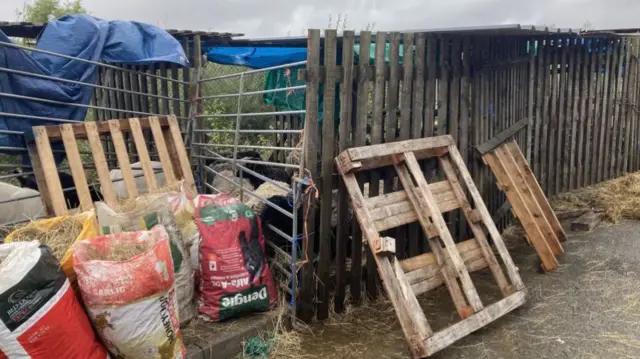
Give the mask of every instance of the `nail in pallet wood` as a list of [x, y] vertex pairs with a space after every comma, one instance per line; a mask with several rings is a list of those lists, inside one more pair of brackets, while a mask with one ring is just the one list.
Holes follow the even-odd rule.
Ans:
[[132, 133], [147, 185], [150, 190], [157, 188], [149, 154], [142, 132], [145, 128], [151, 130], [168, 186], [184, 179], [187, 190], [196, 193], [193, 176], [177, 120], [174, 116], [161, 116], [163, 117], [136, 118], [98, 122], [91, 121], [82, 123], [47, 126], [37, 126], [33, 128], [34, 139], [27, 141], [34, 171], [42, 199], [49, 215], [59, 216], [68, 214], [67, 208], [52, 151], [51, 142], [63, 141], [64, 146], [74, 182], [80, 201], [80, 208], [84, 211], [92, 209], [93, 205], [83, 166], [77, 145], [76, 139], [87, 139], [90, 145], [104, 200], [111, 207], [117, 203], [103, 147], [100, 139], [101, 135], [111, 135], [118, 162], [129, 197], [138, 197], [138, 191], [131, 169], [128, 152], [123, 137], [123, 133]]
[[[420, 358], [431, 355], [522, 305], [526, 300], [526, 291], [516, 268], [451, 136], [449, 135], [347, 149], [336, 158], [336, 163], [351, 198], [358, 222], [370, 247], [381, 278], [398, 317], [413, 357]], [[428, 291], [444, 283], [447, 287], [462, 321], [438, 332], [433, 332], [415, 296]], [[432, 252], [400, 261], [395, 254], [395, 239], [381, 236], [380, 232], [415, 222], [419, 222], [429, 242]], [[393, 164], [404, 190], [383, 194], [365, 199], [355, 177], [356, 172], [375, 169]], [[484, 307], [468, 272], [489, 267], [504, 297], [497, 303]], [[455, 245], [442, 214], [460, 208], [475, 238]], [[427, 182], [417, 160], [437, 156], [446, 180], [434, 183]], [[487, 240], [483, 226], [487, 229], [508, 273], [509, 283]], [[473, 200], [467, 200], [463, 184]]]
[[496, 143], [492, 146], [479, 146], [478, 150], [482, 156], [483, 161], [488, 165], [495, 176], [499, 187], [506, 195], [512, 206], [514, 214], [519, 220], [524, 228], [528, 241], [533, 244], [541, 260], [543, 270], [552, 271], [558, 268], [559, 264], [556, 256], [561, 255], [565, 252], [559, 242], [566, 240], [566, 235], [527, 162], [517, 143], [513, 140], [505, 143]]

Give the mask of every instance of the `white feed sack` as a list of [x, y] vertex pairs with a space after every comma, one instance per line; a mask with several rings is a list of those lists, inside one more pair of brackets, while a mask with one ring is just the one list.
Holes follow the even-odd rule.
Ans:
[[[0, 204], [0, 225], [16, 222], [22, 220], [33, 219], [45, 215], [45, 211], [38, 191], [28, 188], [23, 188], [4, 182], [0, 182], [0, 201], [4, 201], [15, 200], [13, 201]], [[23, 198], [33, 196], [37, 197], [23, 199]]]
[[[110, 178], [113, 183], [113, 188], [117, 199], [129, 198], [123, 178], [122, 171], [119, 169], [110, 170]], [[134, 162], [131, 166], [133, 176], [140, 195], [148, 193], [147, 185], [143, 170], [140, 162]], [[162, 166], [161, 162], [151, 161], [151, 164], [154, 170], [156, 183], [158, 187], [164, 186], [166, 182], [164, 173], [162, 171]]]

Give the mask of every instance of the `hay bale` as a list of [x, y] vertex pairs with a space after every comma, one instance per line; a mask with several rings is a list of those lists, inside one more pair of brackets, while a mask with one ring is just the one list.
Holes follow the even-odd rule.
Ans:
[[[272, 183], [268, 182], [263, 183], [253, 192], [257, 195], [263, 198], [268, 199], [272, 197], [279, 196], [287, 196], [290, 190], [290, 185], [286, 183], [282, 182], [274, 181], [278, 186]], [[264, 208], [266, 204], [260, 199], [254, 196], [248, 195], [245, 200], [245, 203], [256, 213], [261, 213]], [[283, 187], [288, 189], [286, 191], [279, 187]]]
[[549, 199], [550, 203], [555, 211], [571, 210], [588, 208], [591, 209], [602, 209], [605, 214], [605, 220], [609, 222], [616, 223], [624, 218], [629, 219], [640, 219], [640, 172], [636, 172], [611, 180], [570, 192], [557, 195]]
[[11, 237], [13, 242], [19, 242], [38, 241], [42, 244], [48, 246], [52, 251], [54, 256], [61, 262], [66, 253], [83, 230], [86, 219], [86, 214], [80, 214], [62, 219], [57, 223], [48, 228], [43, 228], [38, 221], [33, 221], [19, 228], [12, 232]]

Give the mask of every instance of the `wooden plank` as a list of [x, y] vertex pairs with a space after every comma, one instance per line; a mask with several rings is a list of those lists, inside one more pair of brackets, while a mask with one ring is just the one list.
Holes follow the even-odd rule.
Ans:
[[[371, 145], [381, 144], [383, 139], [383, 113], [385, 92], [386, 88], [384, 67], [385, 63], [386, 34], [381, 32], [376, 33], [375, 48], [375, 58], [374, 62], [376, 67], [373, 94], [373, 110], [371, 122]], [[377, 298], [379, 280], [375, 274], [375, 265], [373, 260], [371, 251], [367, 249], [367, 278], [366, 287], [367, 293], [370, 298]], [[369, 196], [376, 196], [379, 192], [379, 182], [382, 175], [377, 171], [371, 172], [369, 191]]]
[[100, 184], [101, 192], [105, 202], [113, 208], [116, 204], [116, 198], [109, 172], [103, 148], [96, 127], [96, 123], [92, 121], [88, 121], [84, 123], [86, 129], [87, 137], [89, 143], [96, 168], [96, 170]]
[[570, 226], [572, 231], [586, 231], [586, 232], [590, 231], [598, 225], [602, 220], [604, 216], [604, 213], [600, 212], [589, 211], [573, 221]]
[[[529, 70], [528, 83], [527, 116], [529, 120], [526, 135], [526, 147], [525, 156], [528, 162], [533, 163], [532, 158], [533, 136], [534, 116], [536, 116], [537, 106], [537, 99], [540, 99], [536, 95], [536, 81], [538, 77], [536, 62], [536, 49], [541, 48], [536, 46], [537, 40], [533, 36], [529, 41]], [[536, 138], [539, 132], [535, 132]]]
[[[417, 350], [413, 340], [422, 337], [423, 340], [432, 335], [432, 331], [420, 306], [415, 296], [411, 291], [407, 291], [408, 281], [403, 277], [398, 274], [403, 272], [396, 260], [392, 265], [388, 257], [380, 256], [375, 255], [374, 258], [388, 296], [393, 305], [406, 338], [409, 342], [412, 352]], [[350, 195], [356, 217], [370, 246], [379, 238], [378, 232], [373, 228], [373, 223], [364, 205], [364, 199], [354, 174], [344, 174], [343, 178]]]
[[[445, 284], [443, 279], [439, 272], [434, 273], [434, 269], [437, 271], [439, 268], [429, 267], [425, 269], [425, 279], [419, 282], [411, 284], [411, 287], [415, 295], [419, 295], [425, 293]], [[480, 256], [476, 258], [472, 258], [467, 261], [464, 257], [466, 267], [470, 273], [478, 271], [486, 268], [488, 266], [478, 249], [478, 252], [473, 254]], [[446, 264], [449, 265], [450, 261]]]
[[[471, 84], [471, 41], [470, 37], [464, 37], [462, 47], [462, 75], [460, 85], [460, 102], [459, 137], [458, 141], [459, 145], [459, 149], [469, 167], [472, 167], [472, 161], [470, 161], [469, 140], [470, 135], [471, 99], [472, 89], [470, 88]], [[459, 235], [462, 239], [468, 237], [466, 220], [465, 216], [459, 215]]]
[[25, 141], [27, 149], [31, 162], [31, 166], [33, 170], [43, 206], [47, 215], [54, 215], [53, 205], [50, 194], [45, 177], [45, 172], [44, 172], [40, 156], [39, 156], [37, 147], [35, 142], [29, 141]]
[[558, 115], [555, 128], [555, 134], [556, 145], [555, 152], [552, 151], [552, 163], [555, 168], [551, 167], [554, 171], [554, 191], [550, 193], [556, 194], [563, 191], [562, 183], [563, 167], [563, 150], [565, 138], [565, 124], [567, 120], [566, 110], [568, 102], [568, 88], [567, 84], [568, 76], [568, 62], [571, 44], [569, 39], [562, 38], [562, 51], [560, 72], [558, 80], [560, 81], [558, 97]]
[[[87, 139], [87, 133], [84, 123], [76, 123], [71, 125], [76, 138], [77, 139]], [[59, 140], [63, 137], [59, 126], [45, 126], [49, 140]], [[108, 121], [96, 122], [96, 129], [100, 136], [110, 134], [110, 126]], [[130, 132], [131, 128], [127, 120], [122, 120], [119, 126], [122, 132]], [[159, 119], [159, 123], [161, 127], [169, 127], [169, 122], [166, 116], [161, 116]], [[140, 118], [139, 120], [142, 128], [149, 128], [149, 118]]]
[[[551, 107], [549, 129], [548, 137], [549, 137], [548, 163], [549, 165], [547, 175], [547, 193], [554, 194], [556, 193], [555, 186], [555, 177], [556, 155], [555, 147], [556, 145], [556, 139], [558, 132], [558, 123], [559, 121], [558, 110], [559, 84], [561, 76], [559, 67], [561, 67], [560, 54], [561, 50], [558, 47], [558, 41], [563, 41], [556, 39], [554, 42], [554, 60], [552, 65], [551, 82]], [[562, 43], [559, 47], [565, 47]]]
[[173, 167], [171, 156], [169, 154], [167, 146], [165, 141], [164, 134], [159, 124], [158, 117], [150, 117], [150, 125], [153, 136], [158, 153], [160, 161], [162, 165], [165, 178], [167, 185], [175, 184], [177, 181]]
[[452, 42], [450, 60], [451, 71], [450, 94], [449, 111], [448, 132], [453, 138], [459, 147], [459, 117], [461, 88], [460, 84], [461, 76], [461, 56], [462, 46], [460, 37], [452, 38]]
[[601, 181], [607, 178], [605, 168], [607, 164], [605, 161], [606, 154], [608, 151], [608, 138], [610, 123], [608, 115], [609, 94], [611, 90], [610, 82], [610, 76], [612, 65], [612, 61], [614, 54], [612, 50], [614, 47], [613, 40], [607, 41], [605, 69], [603, 83], [602, 102], [601, 115], [600, 119], [601, 123], [600, 131], [598, 161], [598, 167], [597, 182]]
[[595, 103], [593, 127], [593, 142], [591, 154], [591, 167], [592, 167], [589, 184], [593, 184], [598, 182], [598, 173], [600, 153], [602, 149], [600, 145], [600, 141], [603, 118], [601, 115], [602, 100], [604, 79], [604, 75], [602, 72], [603, 65], [605, 64], [605, 55], [601, 48], [605, 46], [609, 47], [607, 40], [598, 41], [597, 51], [599, 55], [597, 57], [597, 63], [594, 70], [596, 77]]
[[[630, 111], [628, 117], [628, 121], [630, 124], [628, 141], [626, 142], [625, 163], [624, 167], [627, 172], [631, 172], [636, 169], [635, 164], [636, 150], [635, 152], [636, 130], [637, 127], [636, 118], [637, 111]], [[630, 103], [633, 107], [637, 105], [638, 77], [638, 61], [637, 61], [640, 48], [640, 42], [637, 37], [633, 37], [632, 40], [633, 57], [634, 61], [630, 62], [629, 75], [632, 78], [629, 91], [630, 91]]]
[[472, 179], [464, 163], [455, 146], [449, 146], [449, 154], [452, 161], [458, 172], [462, 178], [471, 197], [475, 206], [479, 213], [485, 226], [488, 230], [495, 247], [500, 255], [507, 271], [510, 280], [513, 286], [518, 290], [524, 289], [524, 285], [519, 275], [518, 270], [512, 260], [499, 232], [488, 211], [485, 204]]
[[[412, 94], [414, 59], [414, 35], [411, 33], [404, 33], [403, 38], [404, 49], [402, 66], [403, 72], [402, 87], [400, 96], [401, 108], [400, 133], [399, 140], [402, 141], [413, 138], [412, 107]], [[408, 245], [405, 242], [405, 247], [408, 247], [408, 256], [414, 256], [420, 254], [420, 244], [418, 239], [417, 232], [409, 227], [404, 227], [397, 233], [397, 237], [406, 241]], [[423, 74], [422, 79], [425, 79]], [[422, 61], [424, 64], [424, 57]], [[424, 38], [422, 42], [424, 44]]]
[[66, 153], [68, 162], [73, 179], [75, 188], [80, 202], [80, 207], [82, 211], [87, 211], [93, 208], [93, 203], [89, 189], [78, 147], [72, 128], [69, 124], [60, 125], [62, 134], [63, 143]]
[[[182, 88], [182, 92], [183, 100], [190, 101], [189, 94], [189, 87], [191, 82], [191, 78], [190, 73], [191, 69], [190, 67], [186, 67], [182, 69], [182, 79], [184, 83]], [[185, 54], [191, 54], [190, 47], [190, 41], [189, 37], [185, 37], [183, 40], [182, 46], [184, 50]], [[191, 104], [188, 102], [183, 102], [183, 117], [188, 118], [189, 116], [189, 109]]]
[[519, 291], [498, 302], [487, 307], [483, 310], [466, 319], [451, 326], [444, 330], [437, 333], [425, 340], [425, 345], [428, 351], [429, 355], [432, 355], [464, 337], [483, 327], [521, 306], [526, 302], [526, 291]]
[[[339, 151], [344, 151], [351, 146], [351, 127], [353, 99], [352, 93], [353, 87], [353, 67], [355, 36], [354, 31], [345, 31], [342, 36], [342, 60], [344, 72], [343, 73], [343, 83], [340, 89], [340, 120]], [[347, 256], [347, 243], [349, 235], [348, 206], [349, 195], [342, 179], [338, 185], [338, 227], [336, 233], [336, 289], [334, 297], [335, 312], [339, 313], [343, 312], [345, 308], [344, 303], [346, 296], [347, 272], [346, 266]]]
[[46, 182], [46, 186], [49, 192], [49, 196], [54, 215], [57, 216], [68, 215], [67, 205], [64, 197], [62, 188], [51, 146], [45, 126], [36, 126], [32, 129], [34, 135], [43, 175]]
[[[167, 119], [171, 133], [174, 148], [180, 163], [180, 166], [182, 174], [182, 178], [185, 184], [185, 188], [195, 194], [197, 194], [195, 186], [195, 182], [191, 168], [188, 154], [187, 154], [178, 122], [175, 115], [170, 115]], [[165, 140], [168, 138], [165, 135]]]
[[577, 133], [577, 119], [576, 117], [579, 112], [577, 108], [580, 67], [579, 61], [580, 57], [576, 55], [579, 46], [574, 39], [570, 39], [571, 46], [569, 51], [568, 74], [566, 114], [565, 122], [563, 147], [564, 146], [562, 170], [562, 180], [561, 191], [563, 192], [571, 190], [573, 181], [570, 174], [576, 174], [575, 163], [575, 152], [577, 145], [576, 137]]
[[[379, 167], [381, 163], [392, 163], [390, 156], [396, 154], [400, 154], [406, 152], [419, 152], [415, 156], [419, 159], [423, 159], [432, 156], [438, 156], [447, 152], [441, 148], [455, 143], [454, 139], [448, 135], [434, 137], [415, 139], [387, 144], [372, 144], [371, 146], [351, 148], [346, 151], [347, 159], [352, 162], [362, 162], [362, 165], [357, 168], [359, 170], [369, 169]], [[375, 140], [381, 140], [380, 137]]]
[[[351, 298], [356, 305], [360, 303], [362, 298], [361, 294], [362, 280], [362, 232], [357, 221], [353, 221], [352, 238], [352, 249], [351, 253], [352, 264], [351, 268], [350, 289]], [[355, 146], [366, 146], [367, 118], [367, 109], [369, 90], [369, 83], [364, 76], [359, 76], [357, 86], [356, 113], [356, 117], [353, 136]], [[361, 53], [370, 53], [371, 41], [371, 33], [367, 31], [360, 31], [360, 48]], [[368, 65], [367, 61], [361, 61], [358, 65], [358, 73], [361, 74], [365, 73]], [[362, 191], [364, 182], [359, 177], [358, 183]]]
[[617, 177], [624, 173], [624, 162], [626, 154], [624, 148], [625, 143], [628, 141], [627, 136], [629, 132], [629, 125], [627, 117], [629, 99], [628, 95], [630, 75], [629, 77], [631, 44], [629, 38], [624, 38], [620, 40], [621, 54], [620, 66], [618, 70], [619, 84], [618, 86], [619, 90], [618, 100], [616, 104], [616, 118], [618, 123], [618, 131], [616, 131], [616, 147], [614, 159], [615, 163], [614, 176]]
[[[352, 146], [351, 139], [352, 102], [353, 98], [352, 94], [353, 86], [353, 71], [355, 36], [354, 31], [344, 31], [343, 36], [342, 52], [343, 76], [343, 84], [340, 90], [340, 117], [339, 140], [339, 151], [343, 151]], [[344, 312], [345, 306], [347, 276], [346, 269], [347, 247], [349, 232], [348, 209], [348, 193], [343, 180], [339, 181], [337, 211], [338, 216], [336, 246], [336, 288], [334, 298], [335, 311], [338, 313]]]
[[[305, 101], [305, 120], [304, 137], [303, 142], [306, 149], [304, 163], [313, 164], [317, 163], [318, 145], [319, 138], [317, 121], [318, 119], [319, 69], [320, 61], [320, 34], [319, 30], [308, 30], [308, 36], [307, 59], [307, 67], [310, 77], [307, 82]], [[314, 288], [314, 269], [312, 263], [308, 263], [303, 266], [302, 280], [300, 294], [299, 317], [304, 321], [309, 321], [312, 319], [314, 310], [313, 306]], [[304, 202], [305, 212], [308, 213], [306, 224], [308, 233], [314, 233], [316, 229], [316, 211], [315, 204]], [[309, 236], [306, 240], [308, 244], [307, 251], [304, 255], [308, 258], [314, 258], [313, 249], [315, 245], [315, 236]], [[311, 165], [309, 169], [314, 180], [317, 179], [317, 166]]]
[[[626, 38], [626, 42], [625, 77], [625, 83], [623, 104], [635, 104], [635, 100], [633, 93], [636, 87], [634, 70], [636, 57], [632, 63], [631, 58], [631, 54], [635, 52], [637, 46], [636, 42], [637, 38], [633, 37], [634, 38]], [[630, 171], [629, 165], [630, 161], [630, 150], [631, 148], [630, 143], [632, 136], [633, 129], [632, 112], [629, 106], [624, 106], [624, 118], [625, 125], [623, 134], [624, 138], [624, 145], [622, 149], [622, 163], [619, 173], [625, 173]]]
[[332, 70], [336, 64], [337, 48], [337, 31], [333, 29], [326, 29], [324, 36], [324, 65], [328, 70], [325, 79], [323, 103], [322, 143], [321, 164], [322, 176], [320, 194], [321, 199], [320, 216], [320, 226], [319, 230], [320, 238], [318, 266], [318, 307], [317, 316], [319, 320], [327, 319], [329, 312], [329, 290], [326, 284], [329, 284], [330, 266], [331, 231], [333, 175], [335, 130], [334, 119], [336, 81]]
[[[434, 197], [430, 190], [417, 161], [413, 153], [405, 153], [404, 157], [407, 168], [418, 185], [420, 194], [426, 201], [426, 205], [433, 223], [451, 258], [454, 263], [454, 267], [461, 280], [462, 287], [469, 302], [475, 313], [479, 311], [483, 308], [482, 303], [473, 284], [461, 258], [455, 247], [454, 241], [446, 226], [444, 219], [440, 213], [438, 213], [438, 208]], [[417, 211], [420, 208], [413, 204]]]
[[[423, 254], [400, 261], [400, 265], [404, 272], [406, 272], [408, 281], [413, 284], [420, 280], [422, 276], [420, 273], [415, 273], [418, 271], [430, 267], [437, 266], [437, 262], [434, 253], [425, 253]], [[482, 254], [477, 242], [474, 238], [455, 244], [458, 251], [465, 262], [466, 263], [477, 258], [482, 258]], [[447, 253], [445, 253], [445, 259], [448, 261], [452, 261]], [[435, 268], [438, 273], [440, 268]]]
[[[398, 107], [399, 103], [398, 98], [399, 94], [401, 77], [400, 72], [401, 68], [399, 64], [400, 36], [399, 32], [391, 32], [388, 34], [389, 42], [389, 79], [387, 83], [386, 102], [387, 115], [385, 121], [384, 141], [386, 144], [394, 142], [398, 139], [396, 135], [398, 128]], [[403, 228], [397, 228], [395, 235], [397, 246], [396, 257], [401, 258], [406, 257], [406, 235]], [[387, 193], [393, 191], [394, 183], [394, 172], [391, 167], [384, 172], [384, 192]], [[388, 232], [384, 234], [390, 235]]]
[[172, 107], [173, 107], [169, 113], [174, 114], [178, 117], [181, 113], [180, 109], [181, 111], [180, 105], [181, 105], [179, 89], [180, 84], [177, 81], [179, 78], [178, 65], [174, 63], [170, 64], [171, 78], [176, 81], [171, 82], [171, 96], [174, 100], [173, 99]]
[[617, 70], [619, 66], [619, 53], [620, 48], [618, 40], [614, 39], [611, 50], [613, 54], [611, 65], [607, 70], [609, 78], [609, 88], [606, 94], [608, 96], [606, 114], [606, 120], [607, 122], [606, 129], [604, 157], [603, 180], [613, 178], [612, 170], [612, 165], [615, 161], [615, 154], [613, 154], [615, 147], [615, 134], [617, 126], [617, 121], [615, 117], [615, 104], [617, 100], [617, 85], [618, 81]]
[[482, 228], [474, 221], [473, 216], [474, 211], [467, 199], [464, 191], [459, 182], [458, 177], [449, 159], [445, 157], [441, 157], [440, 162], [442, 169], [446, 176], [460, 205], [462, 212], [466, 218], [469, 226], [492, 273], [502, 293], [505, 297], [513, 292], [495, 256], [488, 243]]
[[139, 119], [135, 118], [131, 118], [129, 121], [131, 131], [144, 175], [148, 188], [150, 192], [156, 190], [158, 187], [148, 151], [145, 140], [143, 136], [139, 121]]
[[114, 145], [114, 150], [115, 150], [119, 168], [122, 174], [124, 183], [127, 190], [128, 198], [137, 198], [139, 193], [132, 173], [131, 166], [125, 144], [120, 127], [121, 121], [115, 120], [108, 120], [108, 124], [111, 130], [112, 141]]
[[536, 201], [539, 205], [545, 217], [550, 224], [556, 236], [561, 242], [566, 241], [567, 237], [561, 224], [556, 216], [543, 191], [517, 144], [513, 141], [505, 145], [515, 160], [518, 168], [524, 177], [528, 187], [533, 194]]
[[555, 256], [541, 229], [534, 220], [533, 215], [527, 206], [527, 203], [521, 194], [519, 186], [515, 184], [514, 180], [509, 172], [510, 169], [506, 168], [496, 153], [489, 153], [483, 157], [494, 173], [499, 186], [507, 196], [516, 213], [519, 213], [518, 218], [524, 227], [528, 237], [533, 244], [541, 260], [544, 270], [549, 271], [557, 269], [559, 265]]
[[[481, 308], [482, 304], [478, 298], [472, 297], [475, 290], [471, 282], [471, 290], [464, 292], [469, 294], [474, 301], [472, 307], [469, 307], [454, 273], [458, 273], [458, 276], [462, 277], [466, 271], [464, 264], [454, 244], [454, 248], [446, 248], [453, 262], [453, 267], [446, 267], [444, 251], [438, 239], [429, 234], [432, 232], [432, 226], [439, 217], [441, 220], [435, 234], [441, 237], [449, 234], [444, 218], [438, 213], [438, 209], [433, 206], [434, 199], [427, 186], [421, 171], [413, 177], [418, 182], [418, 186], [424, 185], [426, 191], [420, 188], [413, 187], [410, 170], [405, 164], [407, 161], [407, 154], [410, 158], [411, 152], [397, 157], [405, 156], [402, 159], [406, 162], [395, 165], [399, 179], [403, 185], [414, 209], [418, 216], [419, 221], [428, 239], [432, 252], [435, 256], [438, 267], [459, 315], [462, 319], [471, 315], [477, 308]], [[468, 282], [463, 282], [463, 288], [468, 289], [470, 278]], [[419, 178], [422, 178], [421, 183]], [[419, 168], [417, 164], [415, 166]]]
[[485, 154], [494, 150], [506, 142], [514, 135], [529, 124], [529, 119], [525, 118], [520, 120], [516, 123], [487, 141], [476, 147], [476, 150], [481, 156]]
[[[582, 68], [581, 67], [582, 74], [580, 80], [579, 110], [574, 113], [575, 117], [574, 121], [578, 122], [577, 139], [577, 146], [576, 153], [574, 158], [576, 170], [575, 177], [575, 181], [572, 181], [573, 189], [579, 188], [583, 186], [585, 168], [587, 160], [584, 155], [586, 144], [589, 139], [587, 133], [590, 132], [587, 113], [590, 102], [589, 96], [590, 80], [590, 68], [589, 55], [590, 43], [587, 39], [579, 48], [579, 56]], [[576, 94], [579, 92], [576, 89]], [[574, 175], [572, 172], [572, 179]]]
[[557, 64], [554, 60], [557, 49], [555, 47], [555, 40], [547, 39], [545, 46], [545, 84], [542, 127], [540, 149], [540, 181], [545, 192], [548, 191], [548, 169], [547, 165], [548, 161], [548, 152], [549, 124], [551, 120], [550, 105], [551, 101], [555, 70], [549, 71], [549, 66], [550, 64], [552, 69], [557, 68]]
[[[434, 136], [435, 120], [435, 111], [437, 103], [436, 91], [437, 83], [437, 54], [438, 38], [432, 34], [426, 36], [426, 55], [424, 52], [424, 47], [422, 47], [422, 54], [418, 54], [419, 46], [416, 50], [416, 67], [420, 64], [419, 60], [423, 61], [426, 56], [426, 92], [423, 100], [421, 91], [425, 88], [424, 79], [424, 73], [420, 73], [416, 69], [416, 76], [414, 79], [414, 93], [416, 97], [414, 99], [414, 117], [418, 116], [413, 128], [413, 138], [428, 137]], [[422, 135], [422, 105], [424, 102], [424, 135]]]

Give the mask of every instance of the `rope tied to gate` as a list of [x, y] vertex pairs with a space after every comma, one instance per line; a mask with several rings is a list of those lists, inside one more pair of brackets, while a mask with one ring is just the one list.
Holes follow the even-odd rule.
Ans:
[[[309, 244], [308, 240], [311, 234], [309, 233], [308, 226], [308, 220], [310, 208], [312, 204], [313, 199], [318, 200], [319, 198], [319, 191], [314, 182], [311, 173], [308, 169], [305, 169], [305, 175], [298, 183], [298, 189], [297, 193], [302, 193], [299, 198], [294, 198], [294, 208], [297, 206], [301, 198], [306, 201], [305, 212], [303, 218], [303, 226], [304, 236], [297, 235], [293, 240], [294, 244], [299, 240], [304, 239], [303, 259], [300, 263], [301, 266], [309, 262], [308, 252]], [[302, 190], [302, 186], [306, 186], [306, 189]]]

